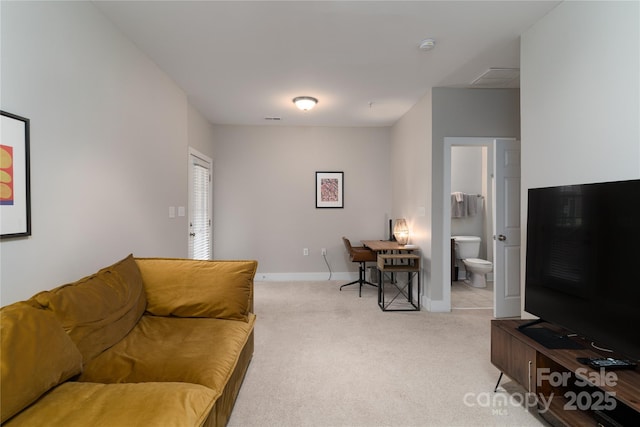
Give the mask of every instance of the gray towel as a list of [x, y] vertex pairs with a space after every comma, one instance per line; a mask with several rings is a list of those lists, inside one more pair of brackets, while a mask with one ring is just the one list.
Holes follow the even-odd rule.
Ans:
[[456, 194], [451, 194], [451, 218], [459, 218], [467, 216], [467, 198], [465, 197], [462, 198], [462, 202], [457, 200]]
[[478, 211], [478, 205], [482, 198], [477, 195], [473, 195], [456, 192], [451, 194], [451, 218], [460, 218], [470, 216], [475, 216]]
[[474, 216], [477, 214], [478, 206], [478, 201], [479, 197], [476, 195], [471, 195], [465, 194], [464, 196], [466, 204], [466, 210], [467, 216]]

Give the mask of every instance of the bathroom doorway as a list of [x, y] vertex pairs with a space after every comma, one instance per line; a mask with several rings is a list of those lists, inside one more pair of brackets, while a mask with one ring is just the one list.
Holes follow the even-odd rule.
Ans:
[[[484, 308], [493, 309], [495, 317], [508, 317], [520, 314], [520, 281], [519, 277], [520, 255], [504, 260], [504, 242], [496, 242], [494, 238], [496, 227], [503, 233], [503, 214], [510, 211], [510, 218], [517, 217], [519, 223], [519, 178], [517, 183], [517, 202], [508, 206], [505, 200], [504, 186], [498, 185], [498, 197], [496, 197], [496, 184], [494, 176], [504, 177], [503, 160], [495, 161], [497, 155], [500, 160], [506, 146], [518, 145], [517, 172], [519, 177], [519, 143], [512, 139], [480, 138], [444, 138], [444, 167], [443, 230], [446, 241], [442, 247], [450, 246], [450, 235], [473, 235], [481, 238], [479, 258], [493, 263], [493, 271], [487, 275], [487, 288], [473, 288], [459, 281], [452, 280], [452, 287], [444, 286], [445, 299], [449, 299], [452, 308]], [[453, 191], [478, 196], [477, 214], [473, 216], [452, 218], [451, 195]], [[451, 252], [445, 252], [445, 263], [450, 266], [455, 257]], [[455, 269], [451, 268], [445, 276], [455, 280]], [[459, 269], [459, 278], [464, 279], [463, 274]], [[496, 215], [501, 222], [496, 226]], [[509, 253], [516, 254], [516, 250]]]
[[[452, 209], [449, 217], [451, 232], [451, 236], [475, 236], [481, 239], [479, 252], [475, 257], [493, 263], [492, 237], [493, 205], [492, 180], [493, 172], [493, 154], [491, 145], [453, 145], [451, 149], [451, 168], [450, 172], [451, 192], [455, 197], [464, 198], [464, 203], [456, 203], [457, 206], [464, 206], [465, 209]], [[453, 309], [493, 309], [493, 270], [487, 274], [486, 287], [473, 287], [466, 280], [468, 276], [463, 263], [452, 255], [451, 305]]]

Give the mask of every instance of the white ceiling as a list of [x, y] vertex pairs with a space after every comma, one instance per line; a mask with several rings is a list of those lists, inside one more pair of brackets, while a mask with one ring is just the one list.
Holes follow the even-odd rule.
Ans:
[[[490, 68], [519, 68], [519, 35], [559, 3], [543, 1], [186, 1], [93, 1], [100, 10], [132, 41], [168, 74], [187, 94], [191, 103], [213, 123], [250, 125], [261, 124], [340, 126], [388, 126], [393, 124], [432, 87], [466, 87]], [[292, 102], [292, 98], [303, 95], [316, 97], [320, 101], [312, 111], [300, 112]], [[436, 46], [432, 51], [421, 51], [418, 46], [425, 38], [435, 38]], [[280, 117], [281, 121], [266, 121], [264, 117]]]

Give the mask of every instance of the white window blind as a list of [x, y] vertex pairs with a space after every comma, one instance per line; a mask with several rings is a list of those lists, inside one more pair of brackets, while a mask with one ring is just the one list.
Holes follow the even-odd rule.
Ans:
[[192, 198], [190, 232], [192, 240], [192, 258], [202, 260], [211, 259], [212, 250], [211, 245], [211, 221], [209, 209], [210, 206], [211, 188], [209, 163], [202, 164], [195, 157], [192, 166]]

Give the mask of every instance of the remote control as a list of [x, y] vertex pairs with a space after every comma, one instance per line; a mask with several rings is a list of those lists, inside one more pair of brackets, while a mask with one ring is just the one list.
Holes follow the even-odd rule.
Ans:
[[610, 369], [635, 369], [636, 363], [631, 361], [622, 359], [606, 358], [576, 358], [581, 363], [586, 364], [592, 367], [597, 369], [601, 368]]

